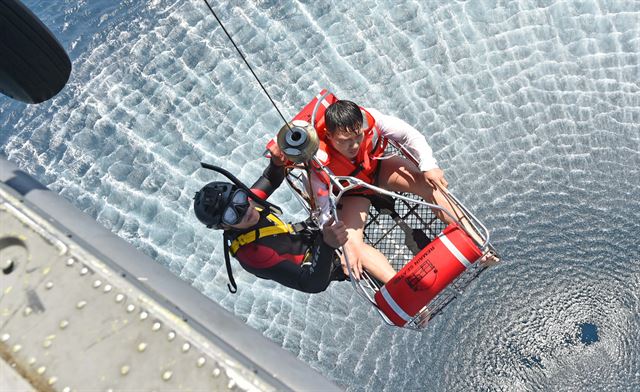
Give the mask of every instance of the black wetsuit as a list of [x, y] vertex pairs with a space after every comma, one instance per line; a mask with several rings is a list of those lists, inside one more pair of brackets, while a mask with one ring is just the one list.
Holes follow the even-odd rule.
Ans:
[[[314, 293], [324, 291], [332, 280], [344, 280], [345, 276], [336, 257], [335, 250], [324, 242], [321, 231], [316, 228], [308, 228], [300, 232], [292, 233], [288, 232], [266, 236], [260, 238], [260, 229], [266, 228], [284, 223], [266, 211], [261, 211], [259, 222], [251, 228], [240, 230], [229, 230], [225, 232], [225, 237], [229, 238], [232, 242], [243, 235], [252, 232], [256, 233], [255, 240], [232, 249], [232, 253], [244, 269], [260, 278], [273, 280], [288, 287], [305, 292]], [[284, 169], [271, 162], [258, 181], [252, 186], [252, 190], [257, 195], [264, 198], [268, 197], [282, 182], [284, 178]]]

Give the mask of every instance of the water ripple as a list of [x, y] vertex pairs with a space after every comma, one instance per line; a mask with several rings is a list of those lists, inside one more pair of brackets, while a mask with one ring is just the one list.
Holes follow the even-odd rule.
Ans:
[[[636, 2], [608, 1], [567, 2], [522, 0], [506, 2], [490, 0], [416, 2], [361, 1], [354, 4], [314, 2], [220, 2], [215, 8], [285, 115], [290, 116], [323, 86], [339, 95], [406, 119], [426, 135], [454, 190], [492, 230], [492, 239], [510, 263], [489, 271], [422, 334], [385, 327], [347, 284], [332, 284], [327, 292], [310, 296], [255, 279], [235, 265], [238, 295], [227, 293], [221, 238], [197, 224], [191, 212], [192, 193], [214, 176], [197, 168], [200, 160], [225, 166], [249, 183], [266, 165], [260, 156], [268, 139], [281, 126], [279, 118], [203, 4], [172, 1], [114, 5], [104, 1], [58, 6], [36, 0], [27, 2], [69, 49], [74, 68], [69, 85], [56, 97], [43, 105], [27, 106], [5, 100], [0, 103], [1, 152], [117, 234], [139, 248], [274, 341], [349, 390], [603, 390], [630, 391], [640, 389], [640, 249], [638, 245], [640, 185], [640, 9]], [[296, 220], [304, 215], [286, 189], [272, 196]]]

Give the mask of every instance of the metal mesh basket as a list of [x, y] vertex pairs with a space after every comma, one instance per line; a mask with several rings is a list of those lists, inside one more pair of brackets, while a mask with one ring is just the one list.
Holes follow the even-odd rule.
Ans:
[[[423, 248], [440, 234], [446, 226], [443, 222], [439, 220], [431, 209], [423, 205], [417, 204], [411, 205], [408, 201], [382, 196], [376, 196], [373, 201], [369, 213], [369, 218], [364, 228], [364, 235], [367, 242], [385, 255], [394, 269], [398, 271], [407, 263]], [[418, 199], [415, 195], [404, 194], [404, 196]]]
[[[382, 196], [375, 196], [372, 200], [372, 205], [369, 212], [369, 218], [364, 228], [364, 236], [366, 241], [385, 255], [394, 269], [398, 271], [411, 261], [415, 255], [432, 241], [443, 231], [446, 226], [429, 207], [416, 203], [414, 204], [405, 200]], [[475, 279], [488, 267], [476, 266], [466, 270], [417, 314], [407, 327], [417, 329], [424, 328], [429, 320], [438, 314], [452, 301], [464, 291], [471, 282]], [[367, 276], [366, 286], [368, 290], [377, 291], [382, 285], [371, 277]], [[414, 200], [420, 200], [417, 196], [409, 194], [402, 195]]]
[[[401, 194], [405, 199], [382, 194], [377, 194], [369, 197], [372, 203], [369, 212], [369, 217], [364, 227], [364, 240], [385, 255], [394, 269], [399, 271], [444, 230], [447, 225], [439, 219], [430, 207], [420, 203], [422, 199], [412, 194]], [[445, 289], [429, 302], [405, 327], [412, 329], [423, 329], [431, 319], [442, 311], [446, 306], [463, 292], [487, 267], [475, 263], [472, 267], [467, 269], [460, 275]], [[312, 202], [307, 191], [308, 178], [304, 170], [291, 169], [287, 177], [288, 183], [305, 208], [313, 214]], [[372, 304], [376, 306], [372, 298], [383, 285], [365, 272], [364, 279], [357, 282], [359, 289]], [[473, 223], [478, 222], [456, 198], [449, 194], [450, 202], [464, 212], [464, 218]], [[387, 154], [406, 154], [390, 144]], [[486, 245], [482, 251], [496, 253], [487, 240]], [[382, 312], [377, 309], [388, 324], [393, 325]]]

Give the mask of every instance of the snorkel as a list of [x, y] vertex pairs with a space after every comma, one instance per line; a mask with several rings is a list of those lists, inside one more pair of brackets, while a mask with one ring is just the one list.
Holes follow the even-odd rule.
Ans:
[[[231, 181], [235, 185], [240, 189], [244, 190], [251, 198], [254, 202], [264, 208], [264, 210], [270, 213], [274, 213], [278, 215], [282, 214], [281, 208], [259, 197], [253, 192], [236, 177], [228, 171], [218, 166], [202, 162], [200, 162], [201, 167], [221, 174]], [[224, 230], [223, 238], [225, 263], [230, 284], [226, 284], [231, 293], [237, 292], [237, 286], [233, 277], [229, 254], [229, 242], [230, 242], [227, 230]]]

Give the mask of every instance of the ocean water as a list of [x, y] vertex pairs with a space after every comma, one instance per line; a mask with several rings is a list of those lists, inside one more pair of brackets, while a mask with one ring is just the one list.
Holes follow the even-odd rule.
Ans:
[[[257, 177], [267, 162], [260, 156], [268, 139], [281, 127], [281, 120], [202, 1], [24, 1], [50, 27], [70, 54], [74, 67], [68, 86], [52, 100], [33, 107], [0, 97], [0, 152], [35, 177], [271, 339], [349, 391], [571, 391], [640, 391], [640, 3], [626, 0], [408, 1], [223, 1], [212, 4], [285, 116], [292, 116], [324, 86], [340, 96], [403, 118], [425, 134], [455, 193], [485, 222], [507, 263], [486, 272], [422, 334], [388, 327], [346, 284], [334, 283], [325, 294], [308, 295], [256, 279], [236, 265], [237, 295], [227, 293], [221, 235], [201, 227], [192, 215], [191, 199], [202, 184], [219, 177], [199, 168], [199, 161], [222, 165], [249, 183]], [[293, 221], [304, 214], [285, 186], [272, 197]]]

